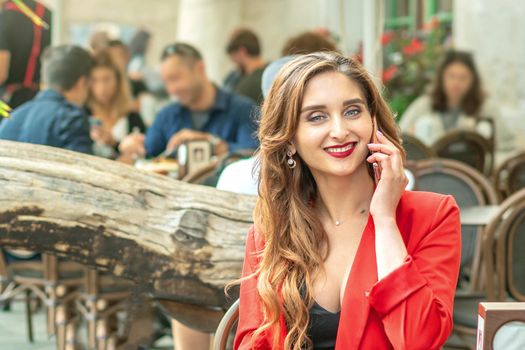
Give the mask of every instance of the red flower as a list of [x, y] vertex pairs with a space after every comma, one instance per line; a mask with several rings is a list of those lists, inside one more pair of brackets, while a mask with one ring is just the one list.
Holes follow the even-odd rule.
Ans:
[[402, 48], [403, 53], [408, 56], [416, 55], [424, 50], [424, 46], [422, 42], [416, 39], [412, 39], [412, 40], [409, 45], [406, 46]]
[[381, 42], [382, 46], [385, 46], [389, 44], [393, 39], [395, 35], [394, 32], [390, 31], [383, 33], [382, 37], [381, 38]]
[[382, 78], [383, 82], [391, 81], [398, 71], [398, 66], [397, 66], [394, 64], [392, 64], [382, 72]]

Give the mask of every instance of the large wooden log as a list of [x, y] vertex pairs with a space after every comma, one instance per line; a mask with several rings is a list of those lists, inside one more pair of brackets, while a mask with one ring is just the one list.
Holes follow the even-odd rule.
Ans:
[[223, 307], [228, 303], [223, 290], [226, 283], [240, 276], [243, 258], [245, 235], [252, 221], [254, 197], [223, 192], [211, 188], [184, 183], [163, 176], [144, 173], [124, 164], [55, 148], [4, 141], [0, 141], [0, 245], [52, 253], [135, 281], [141, 292], [149, 293], [155, 298], [209, 307]]

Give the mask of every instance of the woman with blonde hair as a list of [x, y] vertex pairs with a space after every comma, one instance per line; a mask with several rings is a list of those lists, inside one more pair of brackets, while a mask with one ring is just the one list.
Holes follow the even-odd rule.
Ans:
[[315, 53], [298, 57], [283, 67], [273, 84], [263, 107], [258, 134], [260, 141], [260, 167], [259, 196], [254, 213], [255, 224], [248, 232], [240, 295], [240, 315], [234, 349], [439, 349], [451, 332], [453, 301], [460, 260], [460, 232], [459, 211], [453, 197], [433, 193], [405, 191], [406, 179], [403, 169], [404, 155], [392, 113], [368, 74], [357, 62], [334, 53]]
[[91, 118], [91, 137], [95, 143], [94, 148], [95, 154], [109, 158], [114, 158], [118, 157], [118, 146], [120, 141], [126, 136], [133, 132], [144, 133], [146, 128], [144, 123], [139, 114], [132, 112], [133, 107], [129, 83], [125, 75], [111, 57], [108, 51], [100, 51], [95, 56], [96, 64], [92, 71], [90, 78], [90, 89], [86, 108]]

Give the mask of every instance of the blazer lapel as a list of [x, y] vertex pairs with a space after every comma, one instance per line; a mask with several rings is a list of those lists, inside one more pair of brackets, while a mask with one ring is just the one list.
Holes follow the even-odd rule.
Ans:
[[337, 336], [336, 346], [336, 350], [347, 350], [358, 349], [368, 318], [370, 305], [369, 305], [366, 294], [377, 280], [377, 272], [375, 248], [375, 231], [372, 217], [370, 214], [364, 231], [349, 275], [341, 308], [341, 313]]

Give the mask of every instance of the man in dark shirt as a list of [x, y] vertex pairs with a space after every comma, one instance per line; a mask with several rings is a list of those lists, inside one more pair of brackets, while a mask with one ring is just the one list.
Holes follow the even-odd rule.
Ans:
[[[0, 98], [14, 108], [33, 98], [39, 89], [40, 77], [40, 56], [44, 49], [49, 46], [51, 38], [51, 29], [37, 25], [10, 0], [4, 2], [0, 16]], [[49, 25], [51, 25], [51, 11], [42, 4], [33, 0], [25, 0], [24, 2], [32, 11]]]
[[11, 114], [11, 118], [4, 121], [0, 126], [0, 139], [46, 145], [92, 154], [92, 142], [90, 138], [90, 129], [87, 116], [82, 108], [87, 98], [89, 74], [94, 64], [92, 56], [85, 50], [76, 46], [64, 45], [47, 49], [42, 58], [42, 78], [46, 89], [42, 91], [32, 100], [19, 107]]
[[262, 75], [267, 63], [262, 59], [259, 40], [255, 33], [247, 29], [238, 29], [233, 33], [226, 50], [231, 60], [237, 65], [237, 70], [232, 72], [225, 80], [226, 87], [237, 93], [250, 98], [259, 104], [263, 101], [261, 86]]
[[146, 136], [134, 134], [129, 136], [120, 143], [120, 151], [125, 154], [156, 156], [165, 151], [171, 152], [184, 142], [190, 141], [207, 140], [213, 145], [214, 153], [218, 155], [241, 149], [253, 149], [258, 146], [254, 134], [256, 128], [253, 118], [255, 112], [253, 102], [241, 96], [229, 93], [215, 86], [207, 77], [201, 54], [192, 46], [182, 43], [176, 43], [167, 47], [164, 51], [162, 57], [161, 74], [169, 94], [177, 98], [178, 102], [172, 103], [160, 111], [153, 124], [148, 130]]

